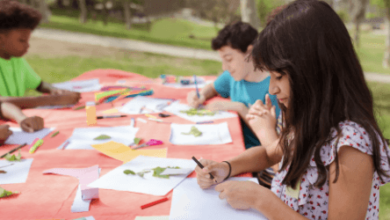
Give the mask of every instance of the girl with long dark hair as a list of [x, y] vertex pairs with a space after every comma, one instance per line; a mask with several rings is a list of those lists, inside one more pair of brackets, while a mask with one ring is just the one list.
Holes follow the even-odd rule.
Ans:
[[[250, 182], [227, 181], [216, 186], [216, 190], [220, 192], [220, 199], [226, 199], [231, 206], [238, 209], [256, 209], [270, 219], [378, 219], [379, 209], [379, 187], [390, 181], [390, 166], [389, 149], [374, 117], [372, 96], [365, 81], [363, 71], [353, 47], [348, 31], [341, 20], [330, 6], [324, 2], [311, 0], [300, 0], [290, 4], [274, 18], [260, 34], [254, 46], [252, 54], [256, 67], [270, 72], [271, 78], [269, 89], [270, 94], [277, 96], [282, 112], [282, 128], [279, 140], [267, 147], [251, 148], [233, 159], [219, 163], [208, 160], [201, 160], [202, 164], [206, 165], [204, 169], [196, 168], [198, 182], [201, 188], [207, 188], [214, 184], [221, 182], [227, 177], [246, 172], [257, 172], [280, 162], [280, 169], [272, 183], [272, 192], [257, 184]], [[250, 122], [265, 123], [270, 120], [270, 111], [263, 108], [260, 113], [254, 106], [249, 112], [247, 118]], [[216, 178], [210, 179], [209, 171]]]

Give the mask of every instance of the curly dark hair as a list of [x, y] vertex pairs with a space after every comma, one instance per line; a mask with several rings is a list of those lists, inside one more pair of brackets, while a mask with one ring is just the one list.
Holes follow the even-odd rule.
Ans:
[[225, 46], [230, 46], [235, 49], [237, 49], [245, 53], [249, 45], [250, 45], [254, 42], [258, 35], [258, 31], [250, 25], [246, 23], [240, 21], [235, 23], [227, 25], [223, 29], [219, 31], [218, 36], [212, 40], [212, 50], [218, 50]]
[[41, 19], [41, 15], [39, 11], [26, 5], [24, 5], [16, 1], [12, 0], [0, 0], [0, 31], [6, 31], [19, 28], [31, 29], [32, 30], [36, 28], [39, 23]]

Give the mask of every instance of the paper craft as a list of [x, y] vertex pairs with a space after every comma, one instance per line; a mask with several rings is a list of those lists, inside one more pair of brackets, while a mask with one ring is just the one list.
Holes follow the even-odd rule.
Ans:
[[[82, 128], [78, 128], [74, 129], [72, 136], [68, 139], [69, 143], [66, 147], [67, 150], [72, 149], [87, 149], [91, 150], [95, 149], [91, 145], [101, 144], [110, 141], [114, 141], [128, 146], [133, 143], [135, 135], [139, 128], [135, 128], [131, 126], [120, 126], [116, 127], [98, 127]], [[108, 140], [95, 140], [93, 139], [102, 134], [108, 135], [112, 138]]]
[[[231, 143], [232, 139], [229, 131], [227, 122], [217, 124], [199, 124], [195, 125], [191, 124], [171, 124], [171, 130], [170, 143], [177, 145], [213, 145]], [[203, 134], [199, 136], [189, 135], [184, 135], [182, 131], [189, 131], [194, 126]]]
[[[173, 190], [172, 201], [169, 220], [196, 220], [200, 219], [209, 220], [241, 219], [250, 220], [267, 220], [261, 213], [253, 209], [247, 210], [238, 210], [231, 207], [226, 200], [221, 200], [219, 197], [219, 192], [215, 190], [215, 186], [204, 190], [199, 187], [196, 178], [187, 178], [178, 186]], [[254, 178], [241, 178], [229, 178], [232, 180], [243, 181], [249, 180], [257, 182]]]
[[6, 197], [10, 196], [14, 194], [16, 194], [19, 192], [14, 192], [5, 190], [4, 188], [0, 187], [0, 198]]
[[97, 164], [94, 166], [82, 169], [58, 168], [56, 168], [44, 171], [43, 173], [46, 174], [50, 173], [62, 175], [67, 175], [75, 177], [79, 179], [79, 184], [75, 199], [72, 205], [71, 210], [73, 212], [85, 212], [89, 210], [90, 203], [92, 199], [99, 198], [99, 192], [97, 188], [88, 187], [87, 185], [92, 182], [99, 178], [100, 170]]
[[123, 113], [130, 114], [136, 114], [155, 113], [159, 113], [163, 111], [166, 106], [170, 105], [170, 104], [174, 100], [170, 99], [164, 99], [152, 98], [141, 96], [137, 96], [123, 106], [119, 111]]
[[24, 159], [19, 162], [11, 162], [4, 160], [0, 160], [0, 164], [1, 170], [3, 170], [7, 173], [4, 173], [0, 174], [0, 184], [7, 184], [24, 183], [26, 182], [33, 159]]
[[[161, 196], [165, 195], [187, 177], [186, 175], [172, 176], [168, 179], [158, 178], [153, 177], [151, 172], [147, 173], [142, 177], [135, 175], [124, 175], [123, 171], [129, 169], [138, 172], [148, 169], [154, 168], [159, 166], [164, 167], [172, 166], [174, 167], [178, 166], [182, 168], [194, 170], [197, 165], [192, 160], [163, 158], [139, 156], [137, 158], [114, 169], [89, 185], [88, 186], [122, 191], [126, 191], [149, 194], [157, 196]], [[187, 174], [188, 176], [191, 172], [190, 170]]]
[[45, 128], [39, 131], [34, 132], [32, 133], [24, 132], [21, 128], [11, 127], [10, 130], [14, 133], [6, 140], [5, 144], [23, 144], [25, 143], [30, 144], [37, 138], [42, 139], [53, 131], [56, 128]]
[[219, 111], [217, 112], [213, 115], [205, 115], [201, 116], [197, 115], [189, 115], [186, 113], [181, 112], [183, 111], [187, 111], [191, 109], [193, 109], [189, 106], [178, 102], [173, 102], [171, 105], [167, 106], [164, 110], [172, 113], [187, 120], [194, 122], [212, 121], [213, 120], [226, 118], [230, 118], [237, 117], [237, 115], [229, 112], [223, 111]]
[[167, 153], [167, 148], [163, 149], [143, 150], [133, 150], [127, 146], [113, 141], [109, 141], [111, 142], [104, 143], [102, 144], [92, 145], [92, 147], [104, 154], [111, 157], [124, 162], [128, 162], [132, 160], [140, 155], [146, 156], [157, 157], [165, 158]]
[[137, 220], [169, 220], [169, 216], [138, 216], [134, 219]]
[[65, 82], [52, 84], [55, 88], [67, 90], [77, 92], [88, 92], [99, 91], [101, 88], [101, 86], [99, 82], [99, 79], [89, 79], [91, 80], [72, 81]]

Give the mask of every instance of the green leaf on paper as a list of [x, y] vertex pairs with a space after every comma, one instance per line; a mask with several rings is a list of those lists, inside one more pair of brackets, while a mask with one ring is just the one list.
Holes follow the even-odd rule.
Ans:
[[130, 175], [128, 174], [135, 175], [135, 172], [131, 170], [126, 169], [128, 170], [124, 170], [124, 174]]
[[134, 140], [134, 144], [138, 145], [142, 139], [143, 138], [139, 138], [135, 137]]
[[104, 140], [111, 139], [111, 137], [107, 135], [103, 134], [95, 138], [93, 139], [95, 140]]
[[189, 116], [205, 116], [205, 115], [209, 116], [213, 116], [217, 113], [206, 109], [190, 109], [188, 110], [182, 110], [179, 112], [187, 114]]
[[202, 132], [198, 130], [195, 126], [192, 126], [190, 132], [187, 133], [183, 132], [181, 133], [184, 135], [195, 135], [193, 136], [198, 137], [202, 135]]
[[20, 149], [19, 148], [18, 154], [16, 157], [14, 153], [13, 155], [8, 154], [5, 156], [6, 160], [11, 161], [20, 161], [22, 156], [21, 153]]
[[162, 178], [170, 179], [169, 178], [170, 175], [159, 175], [164, 171], [166, 171], [164, 170], [168, 168], [175, 169], [179, 169], [181, 168], [177, 166], [175, 167], [169, 167], [169, 166], [164, 168], [160, 167], [157, 167], [151, 170], [155, 171], [153, 172], [153, 176], [155, 177]]
[[0, 198], [1, 198], [13, 195], [13, 194], [17, 194], [19, 192], [14, 192], [8, 191], [4, 189], [1, 187], [0, 188]]

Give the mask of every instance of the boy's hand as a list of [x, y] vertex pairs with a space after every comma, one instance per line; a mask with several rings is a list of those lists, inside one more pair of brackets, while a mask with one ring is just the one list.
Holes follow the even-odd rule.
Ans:
[[53, 98], [53, 105], [62, 105], [77, 104], [80, 99], [81, 98], [80, 93], [72, 92], [67, 92], [67, 93], [59, 95], [54, 95]]
[[25, 118], [23, 121], [21, 121], [20, 125], [23, 131], [31, 133], [37, 131], [38, 131], [44, 128], [44, 122], [43, 118], [36, 116], [34, 116], [32, 117]]
[[61, 95], [73, 93], [76, 93], [68, 90], [54, 88], [54, 89], [51, 90], [50, 94], [53, 95]]
[[8, 137], [12, 135], [13, 132], [9, 129], [9, 125], [5, 124], [6, 125], [0, 125], [0, 145], [3, 145], [8, 138]]
[[201, 105], [206, 101], [206, 99], [201, 93], [199, 99], [196, 92], [197, 91], [192, 91], [188, 93], [187, 97], [187, 101], [188, 105], [192, 107], [193, 108], [197, 108]]
[[234, 111], [239, 112], [242, 108], [247, 107], [242, 103], [238, 102], [226, 101], [215, 101], [205, 106], [205, 109], [212, 111]]

